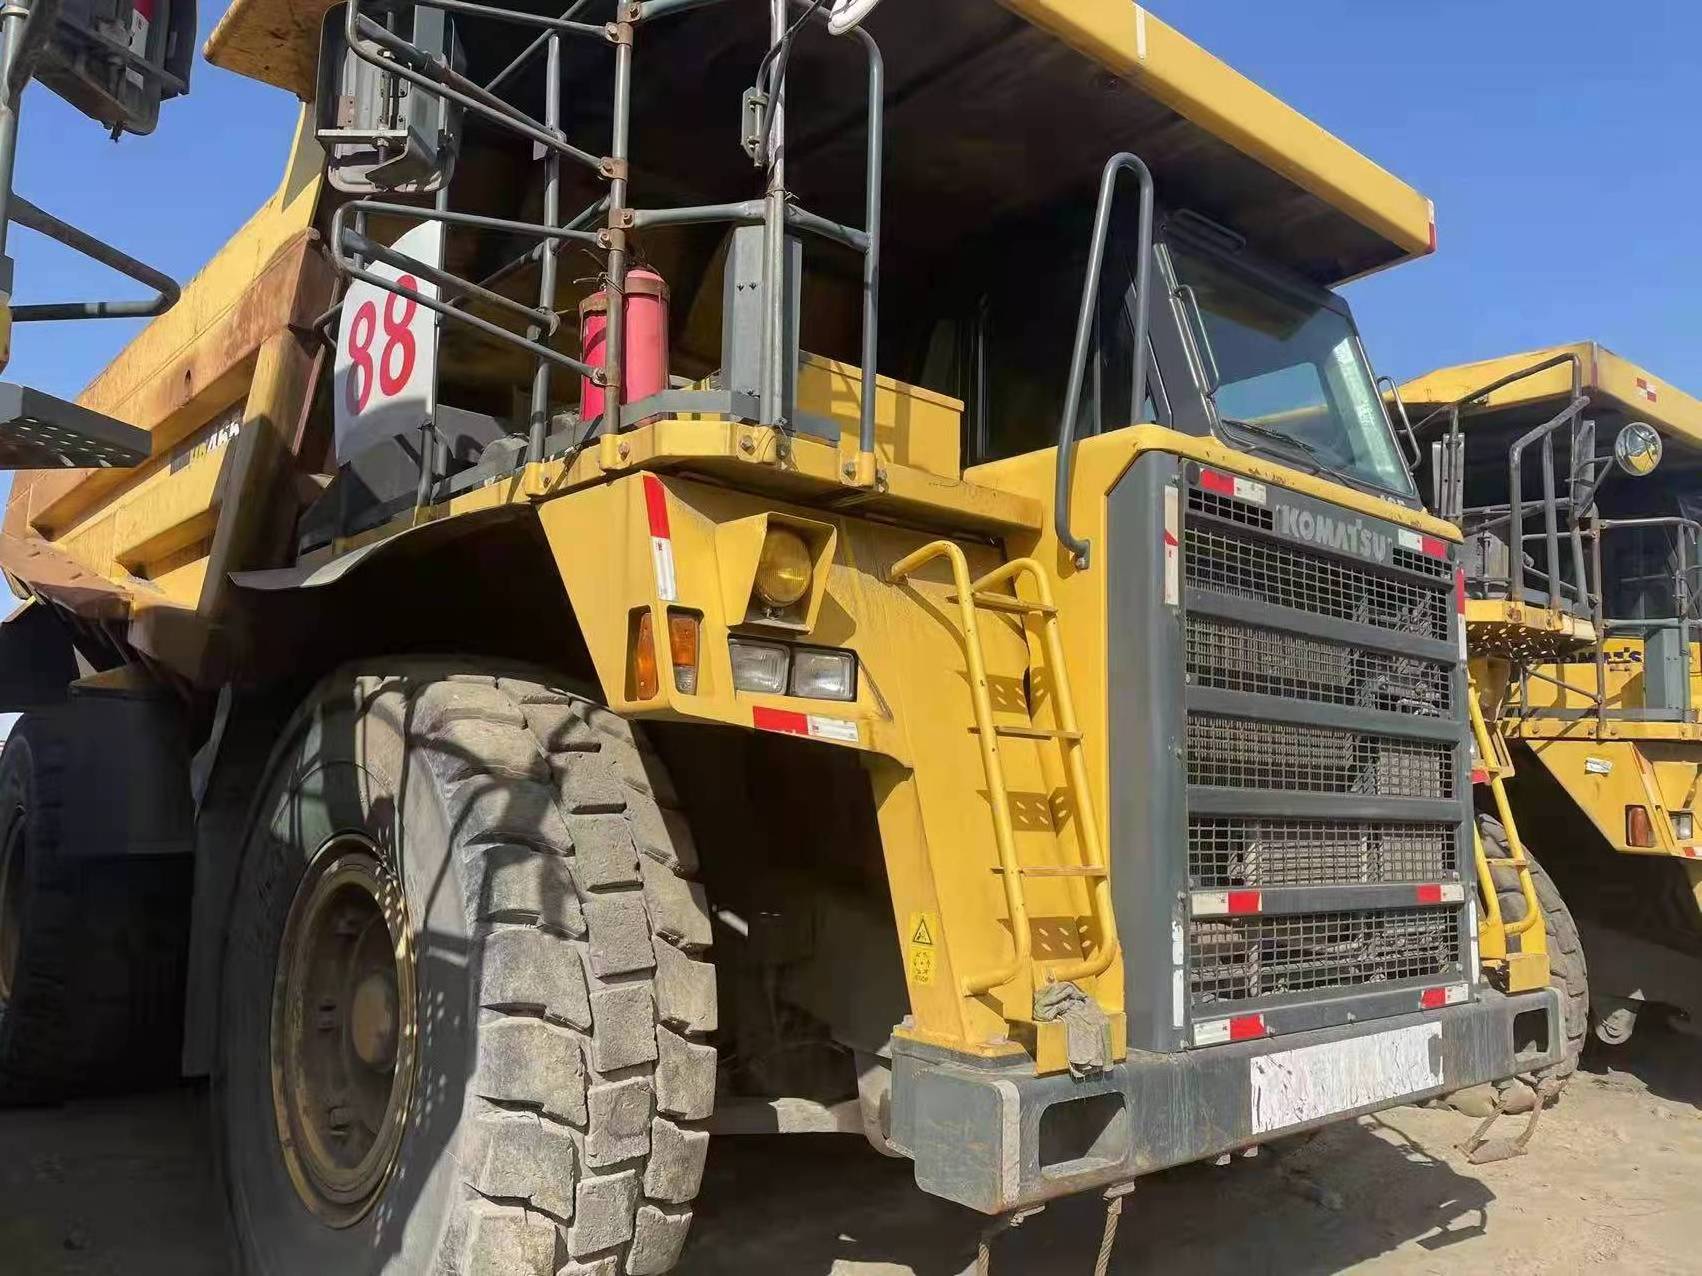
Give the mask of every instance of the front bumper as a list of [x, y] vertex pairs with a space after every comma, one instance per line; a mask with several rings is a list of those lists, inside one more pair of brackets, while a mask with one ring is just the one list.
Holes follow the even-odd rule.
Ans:
[[1480, 989], [1478, 1001], [1436, 1011], [1311, 1032], [1163, 1054], [1136, 1051], [1104, 1074], [1078, 1081], [1067, 1074], [1036, 1076], [1031, 1070], [981, 1066], [954, 1054], [894, 1038], [893, 1141], [913, 1157], [918, 1185], [928, 1192], [990, 1214], [999, 1214], [1378, 1110], [1529, 1072], [1558, 1061], [1564, 1046], [1560, 998], [1552, 988], [1511, 996]]

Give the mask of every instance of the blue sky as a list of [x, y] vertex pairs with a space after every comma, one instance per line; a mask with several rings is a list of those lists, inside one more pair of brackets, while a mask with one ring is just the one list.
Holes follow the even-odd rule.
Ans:
[[[1596, 338], [1680, 385], [1702, 392], [1702, 75], [1702, 5], [1676, 0], [1639, 0], [1608, 8], [1583, 0], [1180, 0], [1151, 6], [1160, 16], [1432, 197], [1438, 206], [1441, 252], [1348, 288], [1378, 370], [1405, 377], [1434, 366], [1586, 337]], [[116, 144], [38, 85], [27, 93], [16, 188], [28, 197], [182, 279], [188, 277], [276, 186], [297, 112], [293, 97], [202, 64], [188, 99], [166, 104], [157, 134]], [[17, 330], [9, 376], [71, 396], [129, 339], [132, 323], [29, 324]], [[12, 236], [19, 300], [101, 295], [111, 285], [106, 274], [20, 228]], [[210, 7], [201, 14], [203, 38], [220, 12]]]

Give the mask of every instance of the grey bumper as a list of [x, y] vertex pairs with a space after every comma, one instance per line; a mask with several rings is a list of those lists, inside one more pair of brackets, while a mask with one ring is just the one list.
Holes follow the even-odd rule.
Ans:
[[1558, 1060], [1564, 1042], [1559, 994], [1547, 989], [1511, 997], [1483, 989], [1477, 1001], [1445, 1009], [1344, 1027], [1164, 1054], [1136, 1052], [1107, 1072], [1085, 1080], [984, 1065], [899, 1039], [894, 1041], [893, 1141], [912, 1156], [920, 1188], [985, 1213], [996, 1214], [1314, 1128], [1345, 1118], [1534, 1070]]

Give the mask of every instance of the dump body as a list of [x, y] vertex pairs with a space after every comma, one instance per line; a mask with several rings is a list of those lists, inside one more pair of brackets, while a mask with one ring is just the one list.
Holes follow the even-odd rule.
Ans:
[[[679, 796], [700, 849], [695, 864], [715, 904], [726, 1037], [740, 1043], [723, 1098], [826, 1123], [852, 1101], [876, 1144], [912, 1156], [927, 1190], [992, 1213], [1552, 1063], [1560, 1051], [1557, 997], [1480, 978], [1475, 821], [1457, 530], [1422, 511], [1337, 284], [1435, 247], [1428, 201], [1156, 20], [1119, 0], [967, 0], [882, 7], [859, 42], [814, 38], [792, 50], [779, 163], [759, 126], [745, 137], [766, 167], [760, 201], [738, 141], [677, 110], [681, 66], [736, 100], [773, 36], [751, 11], [650, 0], [550, 51], [548, 67], [585, 72], [586, 134], [534, 128], [523, 145], [477, 139], [423, 180], [449, 192], [437, 208], [362, 197], [345, 151], [352, 108], [305, 115], [281, 190], [84, 396], [153, 433], [154, 459], [132, 473], [40, 477], [14, 488], [0, 561], [23, 592], [184, 698], [202, 744], [348, 659], [451, 650], [485, 659], [463, 677], [506, 697], [500, 660], [550, 668], [657, 743]], [[671, 289], [673, 375], [666, 389], [628, 404], [616, 391], [623, 307], [607, 307], [607, 362], [587, 366], [571, 317], [599, 282], [617, 293], [640, 251]], [[322, 9], [242, 0], [216, 28], [210, 59], [307, 98], [320, 93]], [[233, 866], [213, 835], [200, 839], [187, 1059], [206, 1065]], [[434, 366], [427, 414], [361, 448], [348, 429], [406, 349]], [[461, 21], [455, 59], [392, 49], [403, 62], [496, 78], [524, 44]], [[562, 786], [589, 772], [581, 736], [545, 759]], [[570, 282], [543, 241], [593, 254], [600, 277]], [[398, 251], [419, 226], [447, 226], [441, 256]], [[620, 878], [583, 888], [596, 975], [598, 907]], [[817, 1048], [838, 1072], [791, 1070], [774, 1056]], [[513, 91], [555, 121], [559, 94], [529, 81]], [[636, 833], [648, 874], [665, 855], [652, 827]], [[599, 416], [577, 399], [583, 378], [604, 389]], [[600, 790], [570, 816], [620, 809]], [[774, 119], [758, 85], [746, 119]]]

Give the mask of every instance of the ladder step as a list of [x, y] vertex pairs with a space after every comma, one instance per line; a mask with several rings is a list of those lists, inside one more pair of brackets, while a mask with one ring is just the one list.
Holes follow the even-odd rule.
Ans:
[[[1103, 878], [1109, 875], [1107, 869], [1081, 866], [1024, 866], [1019, 869], [1019, 875], [1026, 877], [1067, 878]], [[1000, 874], [1004, 871], [1002, 867], [995, 867], [993, 871]]]
[[[973, 604], [977, 607], [985, 610], [1024, 614], [1057, 615], [1057, 608], [1052, 605], [1035, 602], [1028, 602], [1014, 596], [987, 592], [977, 592], [972, 595]], [[950, 601], [959, 602], [958, 594], [952, 594]]]
[[[1073, 742], [1082, 740], [1082, 733], [1078, 731], [1068, 731], [1023, 724], [994, 724], [994, 732], [996, 736], [1044, 740], [1056, 740]], [[970, 730], [979, 733], [979, 727], [971, 725]]]

